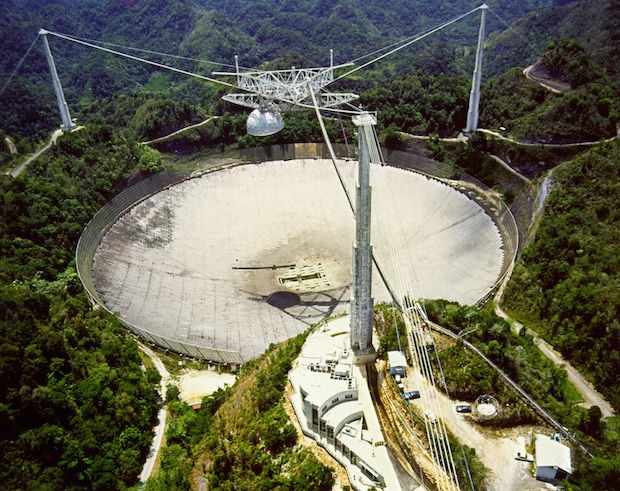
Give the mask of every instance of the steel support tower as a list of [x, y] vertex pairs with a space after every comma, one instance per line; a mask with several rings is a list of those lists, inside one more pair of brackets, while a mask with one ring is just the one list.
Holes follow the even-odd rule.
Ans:
[[485, 4], [480, 7], [481, 13], [481, 20], [475, 62], [475, 66], [472, 79], [472, 86], [470, 94], [468, 114], [467, 118], [466, 133], [471, 133], [476, 131], [478, 126], [479, 111], [481, 78], [483, 55], [483, 45], [485, 34], [485, 25], [486, 13], [489, 7]]
[[353, 117], [353, 122], [358, 128], [358, 150], [359, 154], [358, 175], [358, 181], [356, 189], [356, 229], [355, 242], [353, 248], [353, 283], [351, 303], [351, 346], [357, 362], [362, 364], [375, 359], [376, 353], [372, 343], [374, 308], [371, 287], [372, 267], [373, 261], [371, 241], [371, 223], [370, 148], [371, 138], [375, 138], [372, 126], [376, 125], [376, 118], [367, 112]]
[[68, 106], [65, 99], [61, 84], [59, 79], [54, 61], [47, 38], [48, 30], [40, 29], [39, 34], [42, 38], [48, 63], [50, 70], [60, 112], [62, 121], [61, 127], [63, 131], [67, 132], [72, 130], [75, 126], [75, 122], [71, 118]]

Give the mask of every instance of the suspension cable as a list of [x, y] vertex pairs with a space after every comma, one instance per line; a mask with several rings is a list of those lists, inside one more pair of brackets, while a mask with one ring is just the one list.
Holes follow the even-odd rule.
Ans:
[[464, 14], [461, 15], [434, 28], [395, 48], [363, 64], [348, 71], [329, 82], [326, 86], [352, 74], [359, 70], [384, 58], [391, 55], [408, 46], [423, 39], [436, 32], [462, 19], [479, 10], [482, 7], [477, 7]]
[[349, 63], [355, 63], [363, 59], [382, 52], [389, 49], [394, 47], [402, 43], [404, 43], [414, 38], [426, 33], [429, 30], [433, 28], [431, 27], [413, 35], [401, 39], [389, 45], [382, 47], [351, 60]]
[[[62, 34], [64, 33], [58, 33], [64, 36], [79, 40], [120, 48], [128, 50], [140, 52], [179, 59], [183, 60], [194, 61], [199, 63], [210, 64], [231, 68], [236, 68], [236, 66], [229, 64], [213, 61], [189, 57], [139, 48], [127, 46], [115, 43], [94, 39], [72, 35]], [[249, 68], [239, 66], [242, 68], [247, 69]]]
[[229, 87], [238, 88], [236, 85], [220, 80], [215, 79], [184, 70], [160, 63], [145, 59], [132, 55], [118, 51], [93, 44], [89, 42], [83, 41], [73, 37], [50, 31], [44, 31], [48, 34], [80, 44], [104, 51], [113, 54], [161, 68], [165, 69], [211, 82]]
[[39, 37], [39, 33], [37, 35], [30, 45], [29, 47], [18, 63], [16, 67], [11, 74], [7, 80], [0, 89], [0, 97], [4, 92], [9, 84], [17, 73], [26, 58], [34, 46]]
[[501, 22], [510, 30], [522, 41], [528, 46], [533, 48], [532, 44], [521, 34], [518, 32], [501, 17], [492, 9], [488, 6], [488, 10]]

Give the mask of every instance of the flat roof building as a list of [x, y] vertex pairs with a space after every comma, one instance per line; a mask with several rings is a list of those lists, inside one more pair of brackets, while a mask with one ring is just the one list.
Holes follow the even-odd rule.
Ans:
[[390, 375], [394, 376], [399, 374], [402, 378], [406, 376], [406, 371], [407, 363], [405, 355], [400, 351], [390, 351], [387, 353], [388, 357], [388, 364]]
[[566, 479], [572, 472], [570, 448], [562, 443], [559, 435], [555, 434], [551, 437], [540, 434], [536, 435], [535, 446], [535, 454], [536, 478], [543, 481], [556, 481]]
[[398, 477], [389, 456], [367, 384], [364, 366], [354, 364], [354, 354], [350, 347], [347, 315], [324, 324], [309, 335], [299, 356], [288, 375], [293, 389], [290, 399], [303, 433], [312, 438], [345, 468], [352, 488], [357, 491], [365, 491], [372, 488], [381, 488], [398, 491], [401, 487]]

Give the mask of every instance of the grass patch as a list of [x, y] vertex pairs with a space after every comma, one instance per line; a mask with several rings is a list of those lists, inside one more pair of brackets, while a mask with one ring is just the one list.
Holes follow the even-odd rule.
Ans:
[[575, 387], [570, 381], [567, 381], [565, 389], [565, 397], [568, 403], [573, 404], [578, 404], [584, 402], [584, 400], [581, 395]]

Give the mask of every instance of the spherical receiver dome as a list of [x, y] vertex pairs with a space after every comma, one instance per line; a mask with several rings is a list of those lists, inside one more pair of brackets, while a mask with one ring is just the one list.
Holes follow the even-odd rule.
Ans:
[[284, 123], [281, 114], [278, 112], [270, 109], [264, 110], [257, 108], [249, 114], [246, 124], [247, 132], [253, 136], [266, 136], [274, 134], [283, 129]]

